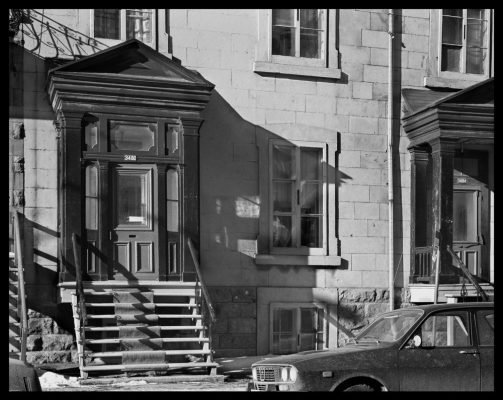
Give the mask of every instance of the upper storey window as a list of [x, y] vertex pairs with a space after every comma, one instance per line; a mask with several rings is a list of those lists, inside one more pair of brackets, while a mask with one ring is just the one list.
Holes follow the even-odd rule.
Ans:
[[324, 44], [326, 40], [326, 11], [318, 9], [272, 9], [272, 55], [288, 56], [293, 57], [303, 57], [311, 59], [321, 59], [325, 58], [324, 50]]
[[444, 9], [442, 15], [442, 36], [441, 71], [448, 71], [475, 74], [484, 74], [487, 68], [488, 50], [488, 21], [486, 9]]
[[318, 9], [259, 9], [258, 13], [259, 29], [259, 39], [257, 43], [254, 71], [261, 74], [300, 76], [328, 78], [337, 79], [341, 78], [341, 72], [338, 66], [338, 52], [336, 46], [337, 39], [336, 34], [336, 10]]
[[427, 73], [425, 77], [425, 86], [463, 89], [494, 75], [494, 12], [490, 9], [432, 9], [430, 13], [430, 40], [429, 57]]
[[92, 22], [94, 37], [98, 39], [121, 40], [126, 40], [135, 38], [147, 44], [152, 44], [153, 40], [154, 22], [152, 9], [93, 9]]

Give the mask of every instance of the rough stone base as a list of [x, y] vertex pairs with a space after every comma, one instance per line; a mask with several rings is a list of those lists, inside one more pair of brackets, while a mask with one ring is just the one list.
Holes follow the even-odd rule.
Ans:
[[27, 358], [28, 362], [34, 364], [59, 363], [76, 362], [77, 358], [75, 338], [70, 332], [60, 327], [56, 321], [52, 318], [39, 312], [29, 309], [28, 314]]
[[231, 357], [256, 355], [256, 314], [257, 310], [256, 299], [256, 287], [210, 287], [209, 292], [216, 312], [217, 322], [212, 327], [212, 342], [216, 357]]

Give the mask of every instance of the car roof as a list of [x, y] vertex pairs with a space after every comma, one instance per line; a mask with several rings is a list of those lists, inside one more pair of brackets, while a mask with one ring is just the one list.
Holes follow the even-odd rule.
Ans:
[[494, 308], [494, 302], [463, 302], [461, 303], [446, 303], [434, 304], [420, 305], [416, 305], [395, 310], [393, 311], [404, 310], [409, 310], [418, 309], [423, 310], [428, 312], [438, 310], [452, 309], [467, 308]]

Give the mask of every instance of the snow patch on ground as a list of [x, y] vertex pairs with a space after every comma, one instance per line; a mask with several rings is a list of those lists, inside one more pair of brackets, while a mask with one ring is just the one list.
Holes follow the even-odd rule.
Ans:
[[80, 385], [76, 377], [69, 377], [51, 372], [44, 372], [39, 378], [42, 389], [47, 388], [51, 388], [65, 386], [80, 386]]

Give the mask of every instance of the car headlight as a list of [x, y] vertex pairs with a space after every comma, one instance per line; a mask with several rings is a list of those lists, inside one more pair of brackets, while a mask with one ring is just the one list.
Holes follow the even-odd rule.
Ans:
[[257, 381], [257, 370], [254, 366], [252, 369], [252, 377], [254, 381]]
[[280, 368], [280, 377], [282, 382], [292, 382], [292, 383], [296, 381], [298, 373], [297, 369], [293, 366], [285, 366]]

